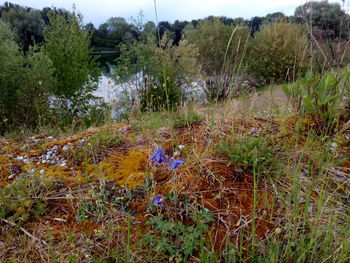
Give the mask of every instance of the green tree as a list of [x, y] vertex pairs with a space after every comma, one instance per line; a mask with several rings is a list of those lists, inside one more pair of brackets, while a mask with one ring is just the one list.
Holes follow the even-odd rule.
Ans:
[[14, 39], [21, 47], [24, 51], [28, 51], [30, 46], [34, 45], [34, 43], [41, 43], [43, 40], [43, 35], [44, 21], [41, 14], [40, 10], [33, 9], [31, 8], [27, 8], [9, 3], [6, 2], [5, 4], [0, 6], [0, 16], [2, 20], [10, 24], [11, 28], [14, 32]]
[[34, 127], [42, 122], [47, 120], [48, 115], [49, 91], [54, 84], [53, 73], [53, 68], [50, 59], [37, 49], [31, 48], [25, 56], [14, 39], [14, 32], [10, 30], [9, 25], [0, 20], [0, 113], [0, 134], [11, 128], [15, 128], [21, 126], [27, 126]]
[[344, 39], [348, 39], [349, 33], [349, 24], [350, 26], [349, 16], [342, 9], [339, 3], [330, 3], [327, 1], [309, 1], [303, 5], [296, 8], [295, 13], [296, 21], [310, 23], [310, 18], [313, 27], [316, 38], [321, 39], [329, 38], [330, 40], [334, 40], [338, 38]]
[[69, 122], [75, 117], [87, 114], [91, 105], [96, 98], [91, 93], [96, 90], [99, 74], [95, 61], [90, 56], [91, 52], [90, 45], [90, 34], [84, 29], [81, 16], [74, 13], [69, 17], [58, 14], [49, 14], [50, 25], [45, 28], [44, 32], [45, 44], [43, 50], [46, 55], [50, 58], [53, 63], [54, 69], [54, 75], [56, 82], [51, 91], [57, 98], [58, 105], [61, 110], [63, 120]]

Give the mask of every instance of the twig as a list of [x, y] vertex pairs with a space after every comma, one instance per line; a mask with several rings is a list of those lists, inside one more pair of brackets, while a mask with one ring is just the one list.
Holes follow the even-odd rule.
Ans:
[[[45, 241], [38, 238], [34, 236], [25, 229], [23, 227], [19, 227], [19, 229], [25, 234], [29, 237], [36, 241], [45, 245], [46, 246], [48, 246], [47, 242], [45, 242]], [[2, 222], [3, 220], [3, 222], [8, 224], [13, 227], [18, 227], [16, 224], [10, 221], [5, 219], [1, 219]]]

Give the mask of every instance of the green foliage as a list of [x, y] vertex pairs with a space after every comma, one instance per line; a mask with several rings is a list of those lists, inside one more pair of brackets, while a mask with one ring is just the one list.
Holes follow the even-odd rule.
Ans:
[[173, 118], [172, 126], [175, 128], [191, 127], [192, 126], [200, 123], [204, 118], [200, 115], [193, 111], [188, 111], [190, 112], [182, 113], [181, 113], [173, 115], [172, 120]]
[[6, 219], [16, 223], [22, 224], [34, 218], [46, 214], [46, 205], [45, 199], [48, 195], [56, 186], [55, 181], [50, 178], [36, 175], [22, 175], [19, 179], [0, 190], [0, 218]]
[[41, 11], [35, 9], [22, 7], [18, 5], [8, 4], [10, 3], [5, 3], [5, 5], [0, 7], [0, 15], [1, 19], [9, 24], [14, 33], [14, 39], [22, 49], [26, 52], [36, 43], [39, 43], [43, 41], [43, 31], [44, 21], [42, 17]]
[[82, 23], [82, 19], [80, 15], [74, 13], [70, 16], [65, 16], [64, 15], [49, 13], [50, 25], [46, 26], [44, 32], [45, 43], [43, 50], [46, 55], [51, 59], [54, 67], [54, 76], [57, 84], [52, 87], [51, 92], [58, 98], [55, 101], [60, 109], [59, 113], [62, 121], [68, 123], [72, 121], [73, 117], [85, 115], [89, 112], [89, 107], [94, 104], [95, 97], [91, 93], [97, 89], [97, 82], [99, 75], [95, 62], [90, 58], [90, 37], [88, 32], [84, 30]]
[[173, 46], [165, 34], [159, 44], [156, 44], [151, 36], [144, 36], [145, 42], [140, 42], [128, 47], [124, 45], [120, 46], [121, 55], [118, 59], [117, 75], [121, 80], [137, 78], [134, 83], [136, 82], [140, 100], [140, 106], [142, 111], [151, 110], [151, 111], [170, 110], [176, 109], [180, 105], [182, 92], [181, 88], [182, 84], [186, 83], [191, 81], [192, 77], [198, 75], [198, 66], [196, 63], [196, 49], [185, 41], [180, 41], [179, 46]]
[[0, 46], [0, 134], [11, 127], [26, 126], [34, 127], [41, 123], [46, 122], [49, 115], [48, 107], [49, 99], [49, 91], [55, 83], [53, 76], [53, 66], [51, 60], [36, 47], [30, 48], [26, 55], [21, 52], [18, 45], [14, 42], [13, 38], [14, 34], [6, 23], [0, 21], [0, 37], [1, 41]]
[[146, 131], [151, 131], [153, 132], [157, 130], [162, 127], [166, 126], [166, 122], [165, 121], [162, 113], [158, 112], [148, 112], [144, 113], [141, 113], [136, 116], [136, 120], [132, 121], [132, 127], [137, 131], [143, 132]]
[[253, 74], [264, 79], [268, 82], [282, 82], [294, 80], [299, 76], [304, 75], [308, 66], [306, 56], [308, 45], [307, 35], [305, 34], [300, 26], [290, 23], [281, 22], [264, 26], [260, 31], [255, 34], [253, 42], [251, 46], [250, 53], [249, 71]]
[[214, 221], [210, 211], [206, 210], [196, 212], [190, 216], [193, 221], [193, 225], [187, 226], [180, 222], [172, 222], [165, 219], [163, 215], [153, 216], [145, 223], [151, 226], [151, 232], [147, 234], [143, 238], [147, 246], [151, 247], [158, 255], [167, 259], [171, 262], [187, 262], [188, 258], [192, 255], [206, 251], [205, 246], [206, 242], [206, 238], [205, 234], [207, 233], [209, 228], [208, 224]]
[[295, 12], [295, 16], [296, 20], [300, 20], [312, 24], [314, 37], [315, 35], [317, 39], [327, 39], [334, 40], [338, 38], [342, 39], [347, 40], [349, 35], [349, 17], [343, 9], [339, 3], [331, 3], [327, 1], [309, 1], [303, 5], [296, 8]]
[[232, 161], [233, 161], [236, 168], [236, 171], [241, 172], [255, 172], [260, 175], [265, 175], [276, 166], [274, 153], [274, 149], [271, 145], [270, 141], [266, 138], [262, 137], [249, 137], [245, 138], [236, 138], [231, 141], [220, 142], [217, 146], [217, 154], [226, 156]]
[[197, 58], [203, 70], [203, 74], [207, 79], [207, 88], [206, 92], [209, 100], [220, 99], [225, 99], [230, 95], [235, 87], [232, 86], [234, 75], [242, 70], [242, 63], [244, 59], [250, 34], [248, 30], [232, 24], [228, 25], [225, 24], [218, 19], [214, 18], [213, 20], [203, 20], [195, 29], [186, 32], [186, 39], [198, 49]]
[[313, 127], [317, 132], [324, 133], [326, 134], [332, 132], [339, 120], [339, 117], [345, 108], [344, 100], [343, 96], [348, 96], [348, 89], [346, 89], [348, 82], [347, 83], [348, 73], [342, 74], [337, 74], [333, 72], [329, 72], [322, 76], [309, 73], [307, 75], [304, 79], [299, 80], [293, 84], [284, 86], [284, 90], [290, 100], [296, 111], [300, 113], [304, 117], [310, 120]]

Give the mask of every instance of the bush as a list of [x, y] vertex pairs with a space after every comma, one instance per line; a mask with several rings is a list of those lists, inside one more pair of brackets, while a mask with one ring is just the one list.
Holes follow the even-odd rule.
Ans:
[[299, 25], [282, 22], [264, 26], [260, 31], [256, 33], [250, 50], [250, 55], [249, 70], [252, 74], [262, 78], [268, 82], [281, 82], [290, 81], [304, 75], [307, 69], [308, 63], [306, 57], [308, 45], [308, 40], [307, 36]]
[[248, 29], [237, 27], [234, 24], [226, 25], [218, 19], [211, 20], [204, 20], [193, 30], [188, 31], [185, 36], [189, 43], [198, 48], [198, 60], [200, 63], [207, 83], [206, 91], [208, 100], [224, 99], [231, 95], [236, 88], [232, 83], [235, 78], [235, 74], [239, 73], [243, 69], [242, 65], [249, 40], [250, 35]]
[[169, 42], [165, 33], [162, 39], [158, 45], [151, 37], [148, 37], [145, 43], [141, 42], [136, 43], [130, 47], [123, 45], [119, 47], [121, 51], [121, 55], [118, 59], [117, 75], [122, 80], [136, 78], [135, 82], [139, 84], [137, 88], [140, 102], [141, 111], [152, 110], [150, 111], [170, 110], [174, 110], [181, 104], [182, 87], [184, 83], [188, 83], [198, 74], [199, 68], [196, 59], [196, 53], [197, 51], [193, 45], [189, 45], [187, 41], [180, 41], [179, 46], [173, 46], [170, 40]]
[[64, 16], [57, 13], [49, 15], [50, 23], [44, 30], [44, 34], [45, 42], [43, 50], [46, 55], [52, 60], [54, 68], [54, 76], [56, 80], [56, 84], [51, 89], [52, 94], [55, 95], [55, 102], [60, 109], [60, 119], [66, 124], [71, 123], [74, 117], [82, 117], [89, 113], [89, 109], [95, 102], [96, 97], [92, 96], [92, 92], [96, 90], [99, 75], [99, 71], [94, 60], [90, 56], [91, 52], [90, 47], [90, 34], [84, 29], [81, 16], [73, 12], [73, 14]]
[[41, 52], [39, 48], [34, 47], [30, 49], [26, 55], [22, 53], [19, 47], [13, 40], [13, 34], [5, 22], [0, 21], [0, 78], [0, 134], [11, 128], [22, 126], [34, 127], [47, 120], [48, 116], [49, 91], [53, 86], [55, 82], [53, 76], [53, 68], [52, 63], [48, 57]]

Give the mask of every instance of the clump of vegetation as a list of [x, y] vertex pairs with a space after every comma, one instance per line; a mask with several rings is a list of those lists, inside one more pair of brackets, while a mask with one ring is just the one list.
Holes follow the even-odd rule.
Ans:
[[348, 102], [346, 99], [349, 93], [347, 86], [349, 85], [347, 71], [338, 74], [334, 72], [329, 72], [322, 76], [310, 73], [303, 79], [301, 79], [292, 84], [284, 86], [284, 90], [296, 111], [300, 114], [302, 118], [306, 118], [311, 126], [319, 133], [326, 134], [332, 133], [337, 125], [340, 117], [346, 108]]
[[65, 124], [71, 123], [74, 117], [83, 116], [89, 113], [90, 109], [94, 106], [93, 102], [97, 99], [91, 93], [97, 89], [97, 84], [99, 75], [99, 71], [94, 60], [90, 57], [91, 50], [90, 45], [90, 38], [89, 34], [83, 27], [81, 15], [77, 14], [73, 13], [67, 16], [53, 13], [49, 14], [50, 25], [45, 27], [44, 34], [45, 42], [43, 52], [51, 59], [54, 69], [53, 75], [57, 81], [51, 90], [52, 94], [56, 96], [55, 102], [60, 111], [59, 120]]
[[1, 56], [0, 63], [0, 134], [10, 129], [14, 129], [23, 126], [35, 127], [39, 125], [45, 125], [50, 117], [49, 102], [49, 93], [55, 82], [53, 75], [53, 65], [49, 57], [42, 53], [38, 47], [33, 47], [25, 54], [22, 53], [19, 46], [14, 40], [14, 35], [8, 24], [0, 20], [0, 52]]
[[192, 225], [187, 226], [181, 222], [173, 222], [165, 219], [164, 215], [152, 216], [146, 223], [151, 227], [151, 231], [144, 236], [143, 240], [145, 243], [146, 247], [151, 248], [157, 254], [157, 258], [161, 258], [170, 262], [186, 262], [190, 256], [202, 254], [202, 256], [210, 254], [210, 248], [207, 248], [207, 244], [206, 235], [209, 229], [209, 225], [214, 219], [209, 210], [204, 210], [200, 211], [196, 211], [190, 216], [193, 221]]
[[65, 154], [68, 158], [80, 163], [87, 160], [91, 160], [94, 163], [98, 163], [101, 159], [104, 152], [110, 148], [118, 145], [123, 141], [123, 137], [114, 130], [110, 129], [106, 129], [96, 133], [91, 136], [79, 146], [79, 144], [76, 149], [66, 150]]
[[243, 61], [245, 57], [250, 36], [249, 32], [250, 31], [238, 24], [225, 24], [218, 19], [214, 18], [213, 20], [205, 20], [200, 22], [195, 29], [187, 30], [185, 34], [185, 38], [198, 49], [197, 57], [202, 68], [202, 72], [206, 81], [206, 94], [209, 101], [216, 100], [222, 100], [231, 96], [235, 93], [235, 89], [240, 88], [233, 85], [237, 74], [243, 70]]
[[185, 41], [180, 41], [179, 46], [174, 46], [165, 34], [158, 44], [153, 37], [146, 36], [144, 42], [137, 42], [130, 46], [123, 45], [119, 47], [121, 51], [121, 55], [118, 59], [118, 64], [117, 71], [118, 77], [122, 80], [129, 80], [134, 77], [142, 79], [134, 82], [139, 83], [138, 90], [141, 111], [147, 111], [174, 110], [181, 105], [182, 85], [198, 74], [198, 67], [195, 55], [197, 51], [195, 47], [189, 44]]
[[23, 224], [32, 219], [46, 214], [47, 203], [46, 199], [51, 192], [57, 187], [57, 183], [52, 178], [35, 175], [22, 175], [19, 179], [3, 188], [0, 191], [0, 218], [9, 220], [15, 223]]
[[236, 167], [236, 171], [241, 172], [246, 172], [255, 173], [261, 175], [265, 175], [269, 172], [272, 171], [275, 164], [274, 148], [268, 138], [258, 137], [248, 137], [246, 138], [235, 138], [231, 141], [221, 142], [217, 145], [217, 154], [226, 156], [232, 161]]
[[261, 30], [254, 35], [254, 39], [249, 52], [250, 54], [249, 71], [253, 74], [265, 80], [269, 83], [274, 82], [278, 83], [295, 80], [300, 76], [304, 75], [309, 65], [307, 58], [308, 46], [308, 39], [306, 34], [300, 25], [283, 22], [263, 26]]
[[189, 112], [174, 114], [172, 117], [172, 126], [175, 128], [179, 128], [190, 127], [195, 125], [198, 124], [204, 120], [203, 116], [193, 111], [187, 111]]

